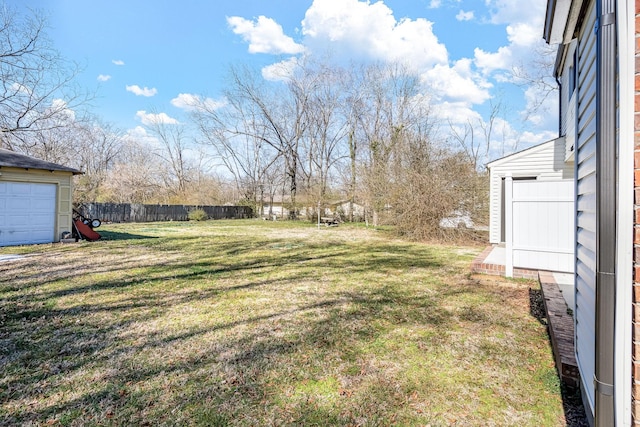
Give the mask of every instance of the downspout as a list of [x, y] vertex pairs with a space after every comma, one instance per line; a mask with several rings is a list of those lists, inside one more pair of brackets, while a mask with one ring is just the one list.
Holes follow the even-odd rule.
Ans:
[[614, 387], [615, 325], [615, 302], [616, 294], [615, 281], [616, 249], [616, 135], [616, 66], [617, 62], [616, 39], [615, 0], [598, 0], [596, 4], [597, 10], [597, 20], [596, 25], [597, 39], [596, 146], [597, 177], [596, 198], [596, 291], [595, 364], [594, 382], [595, 400], [594, 421], [596, 427], [615, 426]]
[[562, 84], [560, 79], [559, 79], [557, 73], [555, 76], [555, 80], [558, 86], [559, 98], [558, 106], [559, 104], [558, 113], [558, 137], [562, 137], [562, 116], [563, 112], [562, 105], [563, 107], [562, 96]]

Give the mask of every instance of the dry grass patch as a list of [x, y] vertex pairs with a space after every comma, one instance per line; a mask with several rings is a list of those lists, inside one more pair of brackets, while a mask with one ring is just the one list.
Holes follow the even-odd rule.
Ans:
[[100, 242], [0, 249], [0, 254], [23, 253], [25, 258], [0, 265], [0, 424], [67, 425], [486, 425], [548, 426], [563, 425], [560, 391], [544, 326], [528, 313], [529, 288], [536, 283], [467, 275], [468, 265], [481, 248], [426, 245], [395, 240], [383, 232], [348, 226], [320, 229], [304, 224], [251, 221], [211, 221], [207, 222], [112, 225], [99, 229], [106, 239]]

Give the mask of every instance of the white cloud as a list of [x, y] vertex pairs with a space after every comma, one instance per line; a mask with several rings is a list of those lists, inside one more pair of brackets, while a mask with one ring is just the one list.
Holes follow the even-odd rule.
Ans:
[[453, 123], [467, 123], [471, 120], [477, 120], [481, 118], [480, 114], [469, 106], [469, 103], [460, 101], [454, 102], [445, 101], [439, 104], [436, 111], [439, 118], [448, 119]]
[[[449, 122], [461, 126], [472, 121], [477, 125], [484, 123], [481, 112], [488, 101], [494, 98], [495, 85], [514, 82], [513, 70], [519, 66], [527, 67], [532, 63], [533, 53], [543, 42], [540, 33], [544, 18], [544, 0], [535, 0], [531, 6], [523, 7], [522, 0], [483, 0], [487, 7], [482, 18], [485, 24], [499, 25], [504, 29], [507, 42], [493, 50], [476, 48], [473, 57], [451, 61], [447, 49], [434, 32], [433, 23], [424, 18], [396, 18], [393, 11], [381, 0], [313, 0], [301, 23], [302, 46], [285, 36], [281, 26], [271, 19], [263, 17], [252, 20], [236, 17], [228, 18], [228, 23], [235, 33], [241, 35], [249, 44], [249, 51], [254, 53], [326, 55], [329, 51], [331, 59], [340, 62], [392, 62], [408, 65], [421, 76], [421, 81], [436, 105], [437, 116], [446, 119], [442, 132], [450, 131]], [[503, 120], [497, 124], [493, 149], [506, 153], [522, 144], [537, 140], [544, 132], [532, 133], [524, 137], [516, 132], [521, 126]], [[287, 78], [299, 63], [299, 56], [293, 56], [262, 68], [262, 77], [268, 80], [281, 80]], [[458, 21], [480, 20], [480, 10], [464, 11], [460, 0], [430, 0], [427, 4], [432, 8], [448, 8]], [[543, 116], [527, 116], [529, 125], [547, 126], [550, 121], [545, 121]], [[509, 117], [517, 117], [519, 107], [515, 107]]]
[[112, 60], [112, 63], [118, 66], [122, 66], [125, 65], [124, 61], [120, 60]]
[[111, 79], [111, 76], [109, 75], [100, 74], [99, 76], [98, 74], [97, 80], [101, 82], [105, 82]]
[[61, 114], [67, 119], [74, 121], [76, 117], [75, 111], [69, 108], [67, 102], [60, 98], [52, 99], [52, 103], [50, 108], [51, 112], [55, 112], [56, 113]]
[[544, 24], [546, 4], [545, 0], [536, 0], [527, 2], [525, 8], [522, 0], [485, 0], [485, 3], [490, 12], [490, 19], [493, 24], [509, 24], [517, 22], [524, 23], [528, 23], [532, 26], [541, 30]]
[[295, 68], [298, 66], [299, 62], [297, 57], [292, 57], [288, 59], [262, 68], [262, 75], [266, 80], [275, 81], [282, 81], [286, 79], [293, 74]]
[[203, 108], [210, 111], [218, 109], [226, 105], [226, 101], [223, 100], [217, 101], [211, 98], [204, 98], [198, 95], [192, 94], [182, 93], [171, 100], [171, 104], [176, 107], [187, 111], [191, 111]]
[[32, 89], [26, 86], [19, 83], [13, 83], [11, 86], [11, 90], [17, 93], [32, 95], [33, 93]]
[[490, 73], [496, 70], [508, 70], [512, 68], [513, 62], [513, 56], [511, 47], [502, 47], [498, 48], [497, 52], [486, 52], [479, 48], [474, 49], [475, 63], [478, 68], [482, 70], [485, 74]]
[[297, 54], [303, 52], [304, 48], [302, 45], [295, 43], [291, 37], [285, 35], [282, 27], [272, 19], [264, 16], [259, 16], [257, 20], [253, 21], [237, 16], [227, 17], [227, 21], [234, 33], [242, 36], [245, 41], [249, 43], [249, 53], [256, 53], [281, 54]]
[[518, 149], [523, 149], [532, 146], [557, 138], [557, 131], [546, 130], [542, 130], [538, 132], [526, 131], [521, 133], [519, 139]]
[[126, 90], [133, 93], [138, 96], [151, 97], [157, 94], [157, 89], [155, 88], [146, 88], [148, 87], [141, 88], [137, 85], [126, 85]]
[[509, 122], [497, 116], [493, 121], [491, 128], [491, 134], [489, 142], [490, 151], [501, 156], [517, 150], [520, 142], [520, 132], [516, 132]]
[[[307, 12], [301, 26], [304, 40], [310, 52], [320, 52], [331, 51], [334, 57], [361, 60], [368, 60], [409, 64], [413, 70], [419, 73], [425, 86], [431, 88], [434, 99], [438, 102], [460, 102], [468, 107], [474, 104], [481, 104], [491, 98], [490, 90], [491, 86], [481, 74], [474, 70], [472, 59], [463, 59], [450, 64], [446, 46], [439, 41], [433, 30], [433, 23], [423, 18], [397, 20], [390, 8], [380, 1], [373, 3], [355, 0], [315, 0]], [[263, 77], [274, 79], [283, 74], [294, 61], [285, 61], [263, 69]], [[455, 0], [447, 0], [451, 3], [459, 3]]]
[[556, 93], [551, 94], [541, 87], [537, 87], [531, 86], [526, 89], [525, 93], [526, 107], [521, 113], [522, 119], [532, 124], [536, 127], [541, 129], [550, 128], [557, 124], [558, 112], [558, 98]]
[[472, 11], [466, 11], [460, 10], [458, 14], [456, 15], [456, 19], [459, 21], [469, 21], [473, 19], [474, 19], [474, 12]]
[[429, 9], [437, 9], [443, 6], [443, 3], [453, 3], [459, 4], [462, 0], [443, 0], [434, 0], [430, 0], [430, 2], [428, 6]]
[[127, 130], [124, 136], [125, 140], [134, 143], [143, 144], [141, 145], [146, 146], [150, 149], [153, 150], [161, 147], [160, 140], [159, 142], [158, 138], [150, 134], [144, 127], [140, 126], [136, 126], [135, 128]]
[[441, 99], [462, 102], [469, 104], [481, 104], [492, 97], [489, 92], [491, 84], [479, 76], [471, 70], [471, 60], [467, 59], [463, 59], [456, 62], [452, 68], [447, 65], [437, 65], [423, 74], [423, 79], [439, 94]]
[[145, 128], [141, 126], [136, 126], [135, 128], [127, 130], [125, 135], [125, 139], [129, 141], [133, 141], [153, 145], [151, 146], [160, 144], [157, 138], [149, 134]]
[[392, 61], [398, 61], [411, 64], [420, 69], [430, 67], [436, 64], [446, 64], [448, 60], [447, 48], [438, 39], [433, 32], [433, 23], [423, 18], [396, 20], [391, 9], [381, 1], [372, 3], [355, 0], [314, 0], [302, 23], [302, 32], [305, 37], [305, 42], [312, 50], [321, 52], [329, 50], [339, 57], [361, 59]]
[[531, 64], [535, 54], [544, 43], [542, 38], [541, 29], [544, 23], [544, 9], [546, 1], [538, 0], [528, 3], [526, 7], [522, 7], [522, 2], [518, 0], [484, 0], [490, 12], [490, 22], [497, 25], [506, 25], [505, 28], [508, 44], [500, 47], [493, 52], [489, 52], [479, 48], [475, 48], [474, 55], [476, 65], [485, 75], [495, 73], [494, 78], [499, 81], [512, 81], [511, 72], [522, 64]]
[[179, 124], [178, 120], [175, 119], [169, 116], [165, 113], [147, 113], [144, 109], [136, 112], [136, 117], [140, 119], [141, 123], [144, 125], [169, 124]]
[[507, 26], [507, 32], [508, 40], [515, 46], [529, 47], [534, 45], [542, 40], [540, 29], [528, 23], [515, 23], [515, 24]]

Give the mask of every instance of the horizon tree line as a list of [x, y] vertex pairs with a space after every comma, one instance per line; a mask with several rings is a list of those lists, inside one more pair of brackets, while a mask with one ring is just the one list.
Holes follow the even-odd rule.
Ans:
[[75, 167], [85, 172], [76, 178], [74, 200], [80, 202], [219, 204], [231, 203], [252, 205], [257, 216], [265, 215], [265, 205], [287, 200], [290, 219], [296, 219], [302, 209], [311, 217], [338, 200], [365, 207], [365, 221], [375, 226], [392, 223], [403, 234], [416, 239], [441, 236], [440, 220], [462, 212], [480, 223], [487, 222], [488, 187], [481, 160], [488, 155], [494, 124], [501, 112], [501, 103], [493, 105], [489, 121], [459, 125], [439, 119], [438, 109], [417, 73], [401, 63], [350, 64], [346, 66], [304, 58], [273, 81], [265, 80], [258, 70], [242, 65], [231, 66], [221, 105], [211, 103], [204, 97], [194, 97], [187, 123], [171, 124], [158, 120], [147, 123], [144, 137], [128, 135], [86, 112], [91, 95], [77, 87], [73, 81], [80, 69], [60, 56], [46, 36], [46, 20], [34, 12], [23, 16], [7, 6], [0, 13], [0, 69], [5, 91], [0, 97], [0, 147]]

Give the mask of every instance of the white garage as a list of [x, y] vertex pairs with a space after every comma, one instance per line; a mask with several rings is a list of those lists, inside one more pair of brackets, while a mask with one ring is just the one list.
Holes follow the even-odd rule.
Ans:
[[71, 168], [16, 153], [8, 150], [0, 149], [0, 246], [58, 242], [64, 233], [71, 232], [72, 212], [72, 176], [81, 172]]

